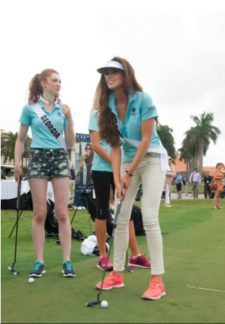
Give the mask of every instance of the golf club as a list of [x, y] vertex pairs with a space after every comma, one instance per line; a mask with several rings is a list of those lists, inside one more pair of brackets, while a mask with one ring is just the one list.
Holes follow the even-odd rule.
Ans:
[[15, 224], [14, 224], [12, 229], [8, 237], [10, 239], [17, 225], [17, 221], [19, 221], [21, 215], [23, 211], [24, 210], [20, 210], [18, 217], [18, 220], [16, 220]]
[[11, 266], [8, 266], [8, 270], [13, 274], [16, 276], [20, 273], [18, 272], [17, 272], [15, 267], [17, 256], [17, 248], [18, 236], [18, 232], [19, 218], [21, 214], [20, 211], [20, 202], [21, 184], [21, 178], [20, 178], [18, 183], [17, 192], [16, 208], [17, 212], [17, 216], [15, 225], [16, 231], [15, 238], [14, 255], [14, 259]]
[[133, 273], [135, 271], [133, 267], [128, 265], [128, 251], [127, 249], [126, 256], [126, 262], [124, 270], [128, 272]]
[[[116, 207], [116, 208], [113, 221], [113, 230], [112, 234], [108, 243], [109, 243], [109, 247], [107, 255], [108, 257], [109, 258], [112, 247], [113, 242], [114, 238], [114, 235], [115, 229], [117, 225], [118, 216], [119, 216], [122, 204], [123, 199], [120, 199], [118, 203]], [[98, 289], [97, 298], [95, 301], [91, 301], [86, 303], [87, 308], [88, 307], [92, 307], [96, 305], [100, 305], [102, 301], [101, 302], [100, 298], [102, 291], [102, 289], [106, 273], [106, 268], [103, 272], [100, 289]]]

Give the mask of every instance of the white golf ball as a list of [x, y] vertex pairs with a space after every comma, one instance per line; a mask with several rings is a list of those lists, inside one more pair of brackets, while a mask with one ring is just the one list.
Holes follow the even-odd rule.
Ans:
[[34, 283], [35, 281], [36, 280], [32, 277], [31, 276], [28, 280], [28, 283]]
[[102, 301], [101, 302], [101, 307], [103, 308], [107, 308], [108, 306], [108, 301], [104, 300]]

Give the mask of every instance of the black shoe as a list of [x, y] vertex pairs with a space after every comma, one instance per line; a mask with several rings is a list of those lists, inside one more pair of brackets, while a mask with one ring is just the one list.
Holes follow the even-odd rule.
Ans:
[[75, 270], [71, 262], [72, 261], [67, 260], [69, 261], [65, 261], [63, 264], [63, 268], [62, 273], [64, 277], [75, 277], [76, 275]]
[[37, 260], [34, 264], [33, 270], [30, 272], [29, 277], [42, 277], [42, 275], [46, 273], [45, 266], [44, 264], [38, 261]]

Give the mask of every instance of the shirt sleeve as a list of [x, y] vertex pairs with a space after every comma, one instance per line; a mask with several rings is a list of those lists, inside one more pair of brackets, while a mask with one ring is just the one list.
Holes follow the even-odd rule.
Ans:
[[143, 96], [141, 104], [141, 120], [144, 120], [153, 118], [158, 117], [158, 115], [156, 107], [155, 107], [151, 98], [148, 94], [144, 93], [143, 92]]
[[98, 117], [97, 112], [93, 111], [91, 111], [90, 114], [89, 119], [89, 123], [88, 127], [89, 131], [94, 131], [98, 132], [99, 131], [98, 122]]
[[31, 125], [31, 114], [29, 108], [28, 104], [27, 106], [26, 104], [23, 108], [21, 115], [19, 120], [21, 124], [23, 124], [29, 126]]

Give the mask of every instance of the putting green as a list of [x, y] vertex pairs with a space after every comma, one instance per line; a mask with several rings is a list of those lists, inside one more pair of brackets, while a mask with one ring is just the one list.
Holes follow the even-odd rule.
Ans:
[[[86, 302], [96, 300], [95, 284], [101, 279], [102, 273], [96, 267], [97, 257], [86, 257], [80, 254], [80, 242], [73, 239], [72, 259], [77, 271], [77, 277], [73, 279], [65, 279], [60, 275], [62, 259], [60, 245], [59, 247], [52, 238], [45, 242], [45, 260], [47, 273], [32, 284], [28, 284], [28, 275], [34, 260], [34, 254], [31, 239], [31, 212], [23, 212], [19, 226], [18, 258], [16, 265], [16, 269], [21, 272], [19, 276], [14, 276], [6, 269], [13, 262], [14, 236], [9, 241], [8, 236], [15, 221], [16, 211], [2, 211], [2, 323], [222, 323], [225, 319], [225, 287], [224, 280], [225, 258], [225, 237], [224, 233], [225, 223], [224, 209], [218, 210], [212, 210], [212, 201], [199, 200], [199, 201], [185, 200], [187, 201], [173, 201], [173, 208], [165, 208], [162, 203], [160, 211], [161, 226], [163, 235], [166, 272], [164, 278], [167, 295], [159, 301], [145, 301], [141, 299], [142, 293], [146, 290], [149, 280], [149, 270], [138, 269], [133, 273], [125, 272], [125, 288], [116, 289], [102, 293], [101, 299], [108, 300], [109, 308], [101, 308], [97, 306], [89, 308], [85, 306]], [[88, 236], [90, 232], [88, 217], [86, 211], [79, 211], [73, 224], [74, 230], [80, 230]], [[145, 236], [139, 236], [138, 240], [141, 251], [147, 254]], [[193, 287], [205, 288], [210, 290], [198, 289]], [[222, 205], [225, 209], [225, 201], [223, 200]]]

